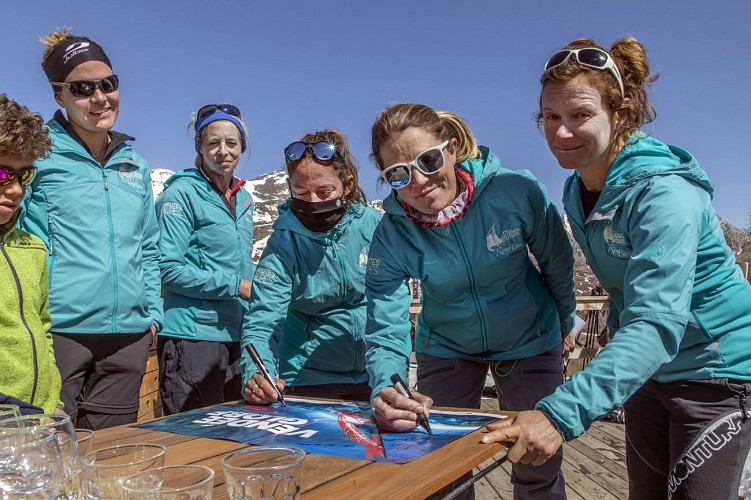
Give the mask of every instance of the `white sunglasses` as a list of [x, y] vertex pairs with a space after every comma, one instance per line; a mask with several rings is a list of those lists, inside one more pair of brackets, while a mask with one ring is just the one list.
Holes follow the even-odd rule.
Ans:
[[600, 49], [593, 47], [576, 49], [565, 49], [558, 52], [551, 56], [545, 65], [544, 71], [547, 72], [563, 64], [573, 55], [579, 65], [599, 70], [608, 70], [615, 78], [618, 84], [622, 96], [625, 96], [624, 88], [621, 76], [611, 56], [606, 52]]
[[380, 175], [392, 188], [398, 190], [404, 188], [410, 183], [412, 176], [412, 168], [417, 168], [422, 174], [429, 175], [437, 173], [445, 164], [443, 152], [449, 142], [448, 140], [439, 145], [429, 148], [418, 154], [414, 161], [407, 163], [398, 163], [390, 166], [383, 170]]

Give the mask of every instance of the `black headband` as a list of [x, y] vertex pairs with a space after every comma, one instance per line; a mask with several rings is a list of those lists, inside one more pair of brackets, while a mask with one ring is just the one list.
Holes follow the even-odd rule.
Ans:
[[[77, 66], [82, 63], [89, 61], [99, 61], [104, 63], [111, 68], [111, 63], [104, 51], [96, 42], [84, 37], [70, 37], [52, 51], [44, 62], [44, 70], [49, 82], [64, 82], [69, 73]], [[53, 91], [60, 92], [60, 87], [53, 86]]]

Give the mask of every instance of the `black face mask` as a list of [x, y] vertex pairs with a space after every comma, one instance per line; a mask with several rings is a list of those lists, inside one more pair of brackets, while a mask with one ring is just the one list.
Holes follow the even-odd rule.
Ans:
[[310, 202], [292, 197], [291, 206], [291, 210], [305, 227], [314, 232], [323, 232], [328, 230], [335, 226], [341, 219], [346, 211], [346, 203], [343, 197], [319, 202]]

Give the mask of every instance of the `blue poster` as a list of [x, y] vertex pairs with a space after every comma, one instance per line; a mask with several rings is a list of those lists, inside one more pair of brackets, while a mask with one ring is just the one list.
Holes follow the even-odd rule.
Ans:
[[299, 447], [306, 452], [392, 463], [406, 463], [421, 457], [460, 437], [503, 417], [496, 415], [473, 412], [454, 412], [430, 410], [430, 423], [432, 436], [420, 427], [408, 433], [381, 432], [376, 425], [371, 404], [363, 402], [330, 402], [288, 397], [286, 408], [278, 403], [268, 406], [254, 406], [246, 404], [221, 404], [205, 409], [197, 409], [138, 425], [141, 428], [216, 439], [225, 439], [255, 445], [289, 445]]

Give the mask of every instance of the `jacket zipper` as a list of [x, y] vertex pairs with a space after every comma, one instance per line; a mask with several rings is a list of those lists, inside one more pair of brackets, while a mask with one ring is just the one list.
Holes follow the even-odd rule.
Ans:
[[[342, 295], [346, 295], [347, 285], [347, 274], [343, 259], [340, 258], [338, 240], [338, 235], [333, 238], [332, 246], [334, 257], [339, 263], [342, 274], [342, 278], [341, 282], [342, 286]], [[359, 360], [357, 345], [358, 341], [357, 329], [356, 328], [352, 330], [353, 344], [354, 362], [352, 370], [353, 371], [357, 368]], [[351, 314], [354, 320], [355, 315]], [[356, 319], [355, 322], [355, 327], [357, 324]]]
[[483, 358], [488, 350], [488, 345], [486, 323], [482, 311], [476, 289], [473, 271], [467, 253], [460, 236], [458, 229], [453, 221], [450, 224], [451, 228], [465, 264], [470, 284], [471, 295], [475, 304], [481, 328], [483, 347]]
[[28, 333], [30, 338], [32, 350], [33, 374], [34, 372], [31, 396], [29, 403], [33, 405], [38, 382], [38, 370], [37, 349], [33, 333], [26, 320], [23, 310], [23, 298], [22, 289], [19, 278], [10, 257], [6, 251], [2, 235], [0, 238], [0, 250], [7, 261], [15, 282], [19, 298], [19, 308], [22, 322]]
[[108, 222], [109, 232], [110, 254], [113, 272], [113, 311], [111, 327], [112, 329], [112, 333], [117, 333], [117, 325], [116, 321], [118, 308], [118, 282], [117, 261], [115, 253], [115, 243], [114, 228], [112, 218], [111, 202], [108, 183], [107, 172], [106, 168], [100, 166], [102, 173], [104, 185], [106, 205], [106, 214]]

